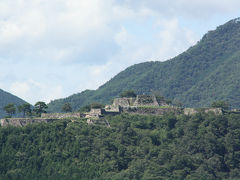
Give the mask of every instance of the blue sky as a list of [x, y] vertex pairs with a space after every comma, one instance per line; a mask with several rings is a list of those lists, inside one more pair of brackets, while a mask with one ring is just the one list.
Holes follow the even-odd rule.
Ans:
[[95, 89], [129, 66], [138, 63], [148, 61], [164, 61], [181, 53], [201, 39], [205, 33], [230, 20], [239, 17], [240, 0], [197, 0], [193, 1], [181, 0], [164, 1], [160, 0], [66, 0], [0, 0], [0, 88], [16, 95], [33, 104], [39, 100], [47, 102], [58, 98], [62, 98], [87, 89]]

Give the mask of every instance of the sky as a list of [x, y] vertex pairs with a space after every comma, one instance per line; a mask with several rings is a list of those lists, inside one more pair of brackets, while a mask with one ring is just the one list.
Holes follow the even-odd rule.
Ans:
[[0, 88], [13, 94], [33, 104], [39, 101], [49, 102], [54, 99], [63, 98], [87, 89], [96, 89], [121, 71], [130, 66], [139, 63], [149, 61], [165, 61], [178, 55], [197, 43], [205, 33], [230, 20], [240, 16], [240, 0], [173, 0], [169, 1], [157, 0], [53, 0], [0, 0]]

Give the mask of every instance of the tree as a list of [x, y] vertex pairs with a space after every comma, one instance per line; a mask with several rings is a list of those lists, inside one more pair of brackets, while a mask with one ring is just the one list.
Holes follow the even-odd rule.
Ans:
[[181, 102], [177, 100], [176, 99], [173, 103], [173, 105], [177, 106], [178, 107], [184, 107], [184, 104]]
[[82, 107], [79, 109], [79, 112], [83, 113], [88, 112], [91, 110], [91, 105], [87, 105]]
[[42, 113], [46, 113], [46, 109], [49, 107], [45, 104], [45, 102], [40, 101], [38, 102], [34, 105], [34, 111], [39, 117], [41, 114]]
[[123, 91], [120, 95], [120, 97], [136, 97], [136, 95], [135, 91], [131, 90], [125, 90], [127, 91]]
[[70, 103], [65, 103], [62, 108], [62, 111], [65, 112], [72, 112], [72, 108]]
[[31, 105], [27, 103], [23, 104], [18, 106], [18, 110], [20, 113], [23, 112], [23, 116], [24, 118], [27, 113], [27, 115], [31, 115], [32, 112]]
[[5, 106], [4, 107], [5, 112], [10, 116], [8, 117], [12, 117], [12, 114], [13, 116], [16, 112], [16, 108], [15, 104], [9, 103], [11, 104], [9, 104]]
[[219, 100], [221, 101], [216, 101], [212, 103], [211, 107], [216, 108], [222, 108], [224, 110], [228, 110], [229, 108], [229, 104], [224, 101], [223, 101]]
[[89, 106], [92, 108], [99, 109], [100, 108], [104, 108], [105, 106], [105, 105], [98, 103], [93, 103]]

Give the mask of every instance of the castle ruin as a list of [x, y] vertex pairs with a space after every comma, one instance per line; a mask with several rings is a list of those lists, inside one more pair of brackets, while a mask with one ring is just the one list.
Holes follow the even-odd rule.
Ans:
[[69, 119], [67, 118], [76, 119], [85, 118], [88, 124], [98, 125], [102, 125], [110, 128], [110, 125], [104, 118], [105, 115], [114, 115], [122, 113], [136, 114], [147, 115], [163, 115], [170, 112], [176, 114], [193, 115], [200, 112], [204, 112], [206, 113], [211, 112], [216, 115], [220, 115], [224, 113], [221, 108], [202, 108], [198, 109], [192, 108], [181, 108], [173, 106], [169, 104], [162, 98], [158, 98], [153, 95], [139, 95], [136, 97], [132, 97], [114, 98], [112, 105], [106, 105], [105, 108], [91, 108], [90, 112], [82, 113], [77, 112], [69, 113], [43, 113], [40, 118], [11, 118], [1, 119], [0, 122], [1, 126], [6, 126], [10, 125], [15, 126], [22, 127], [28, 124], [44, 122], [46, 123], [62, 119]]

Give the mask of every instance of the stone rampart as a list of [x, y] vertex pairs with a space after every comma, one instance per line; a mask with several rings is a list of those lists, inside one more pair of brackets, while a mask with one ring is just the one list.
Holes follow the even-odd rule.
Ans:
[[207, 113], [211, 112], [215, 114], [216, 115], [222, 115], [223, 113], [222, 109], [220, 108], [202, 108], [198, 109], [192, 108], [184, 108], [184, 114], [187, 115], [192, 115], [202, 112]]
[[57, 120], [59, 119], [52, 119], [36, 118], [7, 118], [5, 119], [1, 119], [0, 122], [1, 126], [3, 127], [11, 125], [11, 126], [20, 127], [27, 126], [25, 125], [36, 123], [45, 123], [52, 122]]
[[136, 99], [137, 98], [127, 98], [123, 97], [125, 98], [115, 98], [113, 102], [112, 106], [116, 108], [119, 106], [124, 107], [132, 106], [134, 103]]
[[135, 102], [134, 101], [134, 106], [159, 106], [159, 105], [155, 96], [149, 95], [138, 95]]
[[223, 113], [222, 109], [220, 108], [207, 108], [203, 111], [206, 113], [212, 112], [216, 115], [222, 115]]
[[176, 114], [180, 114], [182, 111], [182, 109], [180, 108], [162, 108], [158, 107], [160, 108], [144, 107], [123, 107], [122, 110], [122, 112], [127, 113], [134, 114], [151, 115], [164, 115], [164, 114], [172, 112]]
[[72, 113], [43, 113], [41, 114], [41, 118], [55, 118], [59, 119], [72, 118], [80, 118], [81, 116], [82, 115], [78, 112], [74, 112]]
[[89, 118], [99, 118], [104, 114], [105, 110], [100, 108], [92, 108], [90, 112], [85, 114], [87, 115], [84, 117]]
[[184, 114], [187, 115], [192, 115], [198, 113], [198, 111], [196, 109], [192, 108], [184, 108]]

